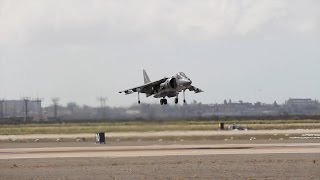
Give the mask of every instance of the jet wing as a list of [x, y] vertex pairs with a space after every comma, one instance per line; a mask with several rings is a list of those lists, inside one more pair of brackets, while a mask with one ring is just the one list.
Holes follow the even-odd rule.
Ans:
[[126, 95], [131, 94], [135, 92], [144, 93], [153, 94], [153, 91], [158, 89], [159, 88], [161, 83], [165, 82], [168, 78], [166, 77], [164, 78], [163, 78], [157, 81], [155, 81], [145, 84], [144, 85], [129, 89], [123, 91], [119, 91], [119, 93], [125, 93]]
[[190, 90], [188, 91], [194, 91], [196, 93], [205, 92], [203, 90], [194, 86], [190, 86], [188, 89]]

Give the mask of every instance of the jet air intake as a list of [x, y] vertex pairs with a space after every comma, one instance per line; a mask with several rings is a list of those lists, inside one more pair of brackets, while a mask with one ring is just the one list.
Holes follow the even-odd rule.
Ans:
[[172, 79], [167, 79], [164, 83], [160, 84], [160, 89], [163, 89], [161, 90], [166, 89], [173, 89], [177, 88], [177, 83], [176, 78], [170, 78]]
[[176, 78], [171, 78], [170, 81], [170, 87], [174, 89], [177, 87], [177, 83]]

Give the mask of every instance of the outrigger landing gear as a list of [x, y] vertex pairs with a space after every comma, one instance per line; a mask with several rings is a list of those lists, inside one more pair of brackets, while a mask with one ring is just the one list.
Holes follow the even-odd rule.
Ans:
[[160, 104], [162, 105], [166, 105], [167, 103], [167, 99], [163, 98], [164, 99], [160, 99]]
[[185, 89], [183, 92], [183, 98], [184, 100], [183, 99], [184, 105], [186, 103], [185, 96]]
[[138, 104], [140, 104], [141, 103], [140, 98], [140, 93], [138, 91]]

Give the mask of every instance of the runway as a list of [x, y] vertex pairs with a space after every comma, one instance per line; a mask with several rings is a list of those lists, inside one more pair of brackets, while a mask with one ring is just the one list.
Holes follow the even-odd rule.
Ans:
[[[148, 132], [105, 132], [106, 137], [111, 138], [123, 138], [127, 137], [136, 138], [157, 137], [161, 138], [170, 136], [171, 137], [184, 137], [188, 136], [195, 137], [218, 136], [249, 135], [270, 135], [274, 136], [274, 135], [309, 134], [320, 134], [320, 129], [290, 129], [286, 130], [259, 130], [237, 131], [180, 131], [170, 131]], [[81, 134], [42, 134], [20, 135], [0, 135], [0, 140], [4, 141], [9, 140], [15, 140], [36, 139], [51, 139], [66, 138], [64, 139], [71, 138], [75, 139], [78, 138], [94, 138], [94, 134], [90, 133], [85, 133]]]
[[91, 147], [54, 147], [32, 148], [16, 148], [0, 149], [0, 159], [14, 159], [47, 158], [65, 158], [88, 157], [102, 157], [106, 158], [127, 157], [148, 157], [171, 156], [188, 156], [211, 155], [224, 155], [228, 154], [232, 155], [251, 154], [305, 154], [320, 153], [320, 143], [279, 143], [275, 144], [237, 144], [197, 145], [162, 145], [140, 146], [118, 146], [98, 145], [94, 145]]

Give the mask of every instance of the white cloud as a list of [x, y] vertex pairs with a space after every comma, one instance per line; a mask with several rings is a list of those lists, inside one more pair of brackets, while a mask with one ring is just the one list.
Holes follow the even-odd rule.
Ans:
[[297, 27], [297, 30], [304, 33], [312, 32], [316, 32], [315, 31], [317, 32], [319, 29], [317, 24], [313, 22], [304, 22], [304, 23]]
[[[5, 91], [13, 98], [24, 92], [38, 92], [47, 99], [53, 96], [58, 96], [66, 100], [78, 100], [85, 103], [95, 100], [98, 89], [104, 89], [106, 94], [110, 95], [110, 103], [125, 104], [137, 101], [135, 96], [116, 96], [115, 93], [123, 88], [129, 88], [142, 82], [141, 69], [146, 68], [154, 80], [178, 71], [189, 71], [192, 79], [208, 93], [194, 96], [200, 100], [212, 102], [214, 98], [218, 99], [246, 96], [255, 99], [250, 93], [253, 89], [262, 87], [269, 88], [277, 84], [277, 91], [285, 82], [287, 87], [281, 87], [284, 93], [296, 88], [296, 83], [292, 78], [300, 68], [304, 67], [300, 80], [312, 82], [320, 75], [316, 69], [319, 56], [320, 1], [316, 0], [232, 0], [176, 0], [91, 0], [32, 0], [28, 1], [8, 0], [0, 0], [0, 96]], [[309, 87], [298, 90], [313, 95], [319, 93], [319, 87]], [[118, 74], [126, 74], [119, 78], [124, 80], [130, 74], [130, 81], [119, 81]], [[282, 72], [288, 69], [288, 63], [292, 69], [282, 76]], [[276, 99], [277, 94], [270, 94], [269, 97]], [[270, 81], [259, 81], [267, 76]], [[239, 86], [235, 92], [234, 82]], [[273, 75], [271, 71], [276, 71], [278, 75]], [[281, 98], [286, 98], [286, 94], [282, 94]], [[312, 79], [311, 72], [316, 74]], [[246, 79], [247, 86], [242, 83]], [[213, 75], [207, 76], [207, 71]]]
[[[305, 14], [309, 6], [298, 7], [306, 2], [294, 3], [288, 0], [246, 0], [188, 1], [171, 1], [167, 0], [159, 1], [154, 0], [130, 1], [119, 1], [115, 0], [103, 1], [49, 1], [35, 0], [33, 1], [2, 1], [0, 9], [0, 44], [5, 45], [14, 43], [20, 45], [39, 41], [42, 43], [79, 43], [82, 41], [85, 43], [104, 41], [126, 41], [131, 40], [152, 41], [169, 41], [176, 39], [191, 41], [200, 41], [215, 38], [222, 38], [232, 36], [248, 36], [258, 33], [263, 33], [271, 27], [275, 32], [284, 23], [294, 21], [301, 33], [308, 33], [308, 31], [318, 29], [319, 17], [319, 13], [313, 12]], [[298, 10], [295, 16], [287, 16], [291, 9]], [[305, 19], [316, 13], [317, 16], [311, 19]], [[292, 27], [287, 27], [286, 31], [292, 31]]]
[[239, 18], [237, 22], [234, 27], [235, 27], [234, 33], [237, 34], [242, 35], [246, 35], [250, 33], [254, 33], [261, 32], [261, 28], [262, 28], [268, 24], [270, 25], [270, 22], [279, 20], [283, 16], [286, 14], [286, 3], [283, 2], [285, 1], [269, 0], [263, 0], [255, 1], [257, 0], [253, 0], [249, 1], [245, 1], [247, 2], [240, 5], [241, 13], [238, 14]]

